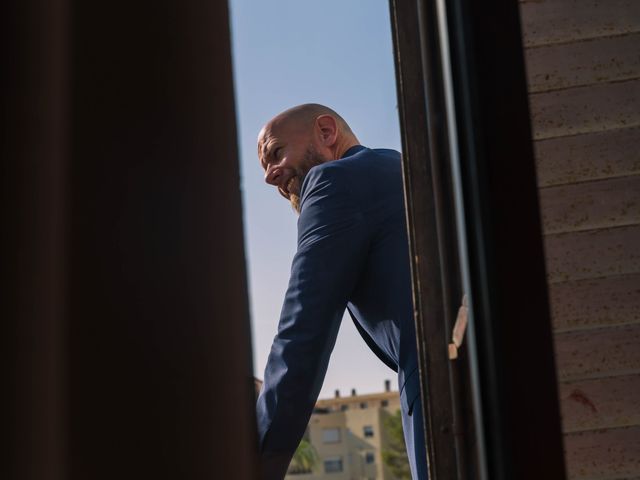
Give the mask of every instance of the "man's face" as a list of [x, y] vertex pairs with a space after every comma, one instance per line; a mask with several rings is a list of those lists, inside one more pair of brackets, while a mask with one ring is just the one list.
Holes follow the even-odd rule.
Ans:
[[259, 136], [258, 147], [258, 152], [261, 164], [265, 172], [265, 182], [278, 188], [279, 193], [289, 200], [295, 210], [299, 213], [300, 207], [300, 192], [305, 176], [311, 168], [327, 161], [314, 147], [312, 134], [291, 128], [277, 127], [265, 127]]

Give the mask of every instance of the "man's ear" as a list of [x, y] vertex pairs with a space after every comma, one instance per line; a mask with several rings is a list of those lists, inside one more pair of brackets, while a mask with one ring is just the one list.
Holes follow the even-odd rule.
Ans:
[[321, 142], [325, 147], [330, 148], [336, 143], [338, 135], [338, 131], [337, 122], [335, 118], [327, 114], [317, 116], [316, 121], [316, 125], [317, 133], [320, 137]]

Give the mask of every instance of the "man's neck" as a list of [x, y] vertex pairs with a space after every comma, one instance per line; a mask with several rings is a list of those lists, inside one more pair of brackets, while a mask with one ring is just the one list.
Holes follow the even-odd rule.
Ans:
[[339, 159], [343, 157], [348, 150], [354, 146], [360, 145], [357, 139], [352, 137], [350, 138], [345, 138], [343, 141], [337, 142], [334, 152], [333, 159]]

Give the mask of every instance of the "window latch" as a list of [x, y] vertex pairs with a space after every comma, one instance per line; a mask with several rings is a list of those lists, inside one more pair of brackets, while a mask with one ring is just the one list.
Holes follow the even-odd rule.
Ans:
[[448, 347], [449, 360], [455, 360], [458, 356], [458, 350], [462, 344], [468, 321], [468, 301], [466, 293], [462, 299], [462, 303], [458, 311], [452, 334], [452, 340]]

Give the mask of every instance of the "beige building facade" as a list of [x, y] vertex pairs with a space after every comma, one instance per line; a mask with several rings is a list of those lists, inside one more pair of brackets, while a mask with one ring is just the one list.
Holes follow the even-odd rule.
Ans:
[[385, 420], [401, 408], [398, 391], [390, 391], [388, 381], [385, 392], [374, 394], [356, 395], [354, 390], [350, 397], [341, 397], [337, 391], [335, 398], [319, 400], [311, 417], [306, 435], [318, 456], [317, 461], [311, 472], [299, 473], [289, 473], [285, 480], [395, 480], [394, 476], [384, 464], [382, 458], [382, 451], [387, 448], [388, 438], [385, 428]]

